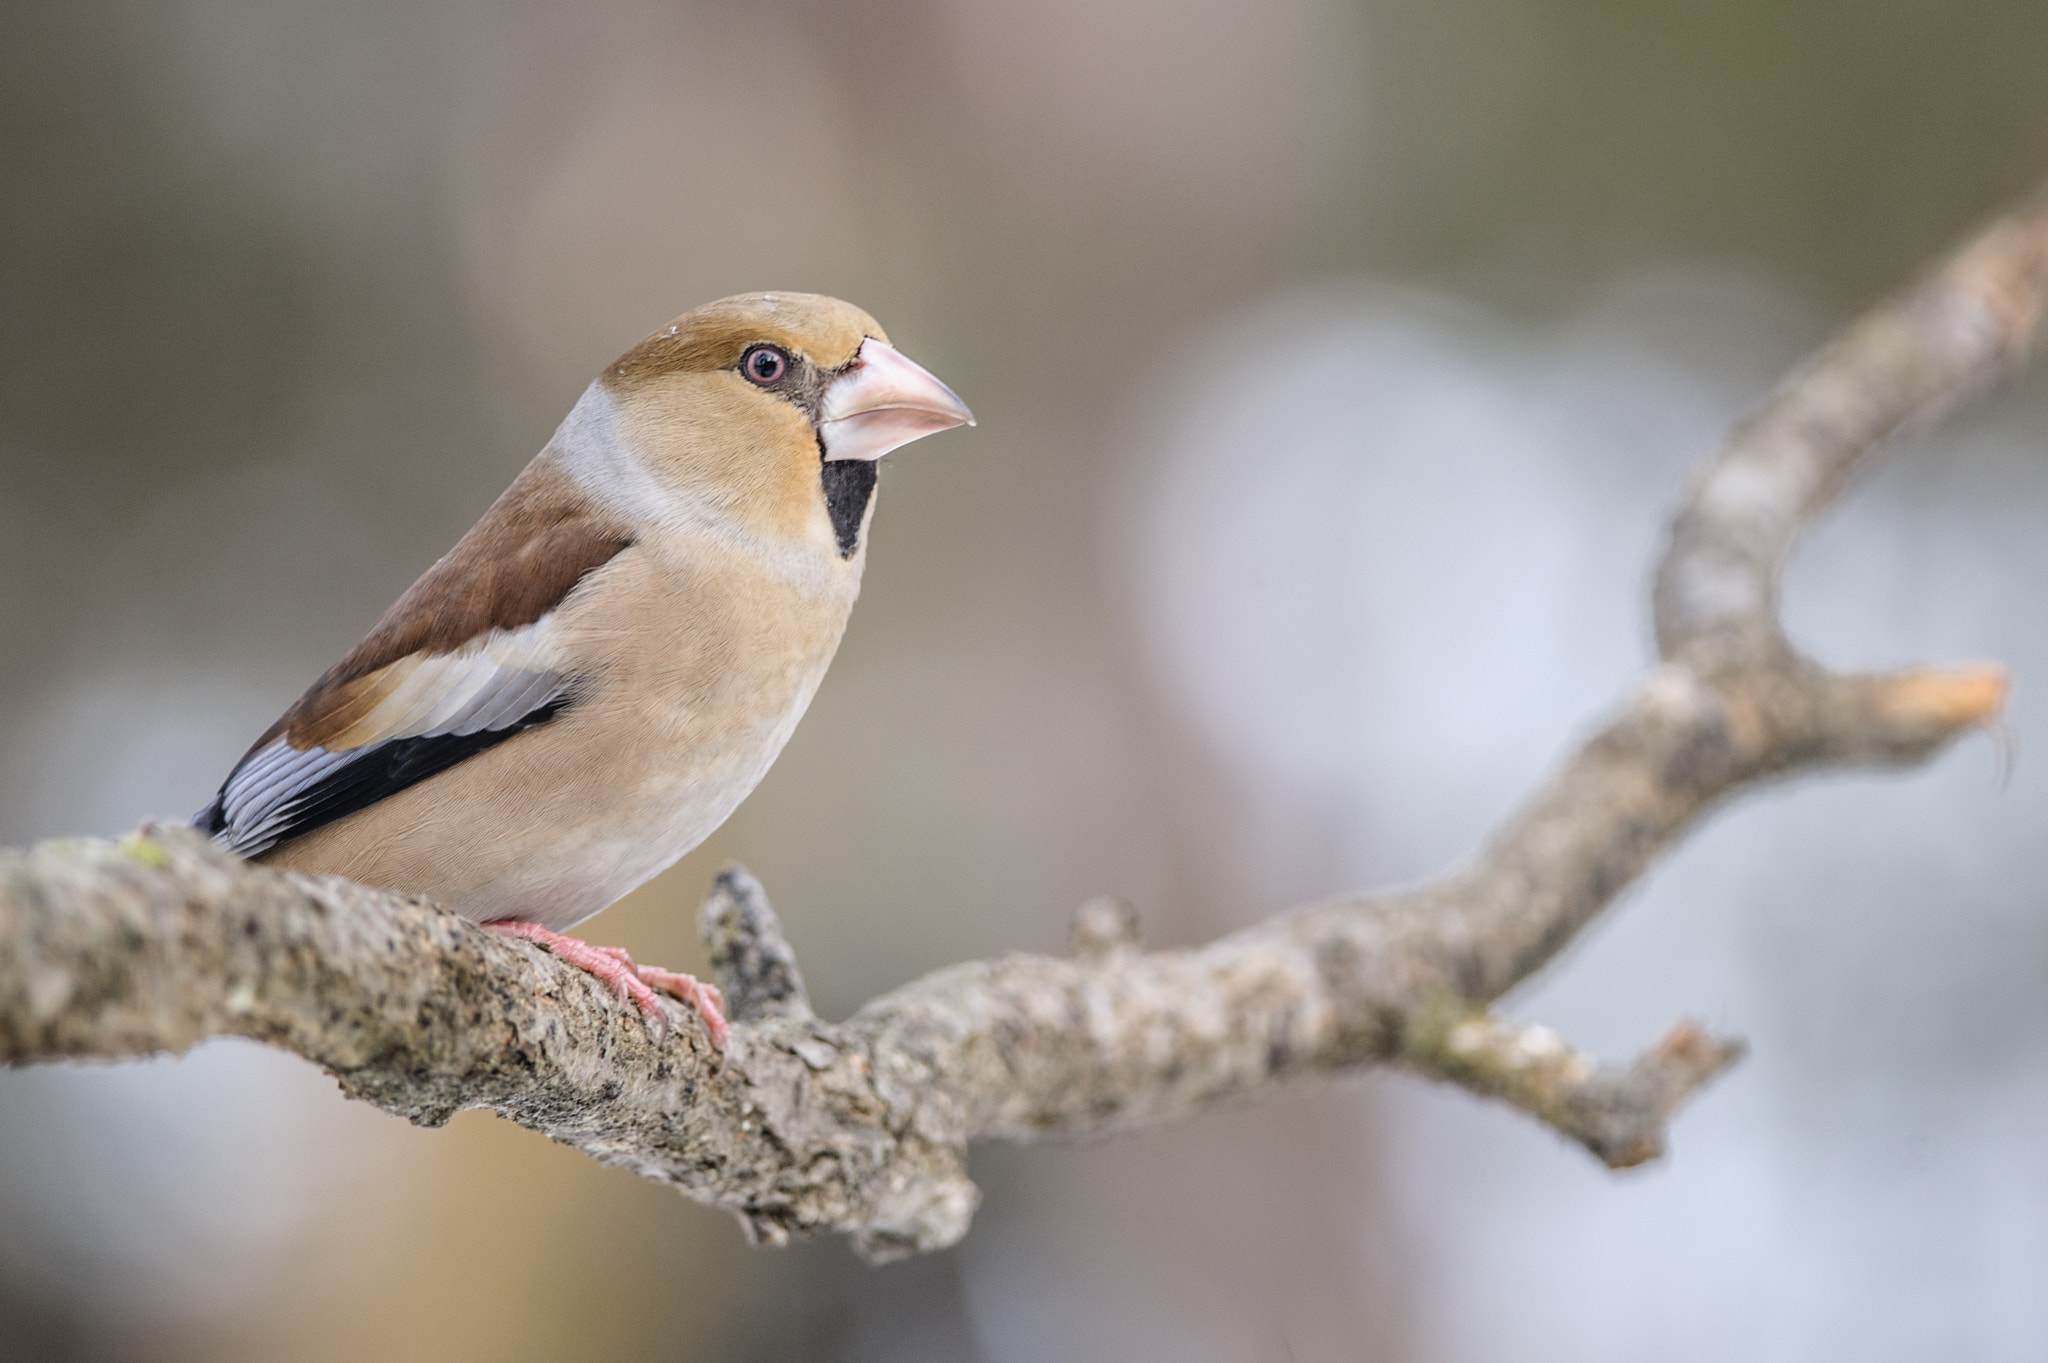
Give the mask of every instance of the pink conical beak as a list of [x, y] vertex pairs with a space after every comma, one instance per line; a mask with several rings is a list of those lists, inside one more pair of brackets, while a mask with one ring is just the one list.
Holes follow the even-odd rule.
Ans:
[[884, 342], [870, 337], [859, 348], [854, 365], [826, 388], [821, 406], [819, 428], [827, 460], [872, 460], [921, 437], [958, 426], [975, 424], [972, 413], [943, 382]]

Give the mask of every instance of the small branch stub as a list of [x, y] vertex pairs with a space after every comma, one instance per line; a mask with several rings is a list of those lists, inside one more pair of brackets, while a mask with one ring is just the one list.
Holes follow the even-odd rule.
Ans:
[[710, 954], [713, 970], [725, 995], [733, 1021], [758, 1021], [772, 1017], [809, 1019], [813, 1014], [795, 955], [760, 883], [745, 867], [735, 862], [722, 868], [700, 909], [699, 928]]
[[1141, 927], [1136, 909], [1127, 902], [1110, 896], [1101, 896], [1084, 902], [1074, 913], [1069, 929], [1069, 949], [1074, 956], [1086, 960], [1100, 960], [1124, 953], [1137, 951], [1141, 944]]
[[1449, 1080], [1538, 1116], [1612, 1168], [1632, 1167], [1662, 1155], [1667, 1121], [1685, 1099], [1735, 1063], [1747, 1050], [1739, 1039], [1712, 1037], [1691, 1020], [1681, 1021], [1653, 1048], [1625, 1067], [1607, 1066], [1573, 1048], [1548, 1027], [1509, 1025], [1448, 995], [1419, 1010], [1402, 1055], [1403, 1066], [1424, 1074]]

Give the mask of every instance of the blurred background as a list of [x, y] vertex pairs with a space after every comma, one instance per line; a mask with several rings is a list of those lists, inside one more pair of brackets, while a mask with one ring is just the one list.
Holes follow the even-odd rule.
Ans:
[[[1642, 666], [1659, 517], [1720, 432], [1802, 351], [2048, 170], [2048, 8], [1833, 0], [1634, 5], [1496, 0], [893, 0], [870, 3], [8, 2], [0, 23], [0, 843], [124, 829], [198, 808], [250, 740], [484, 509], [606, 361], [687, 306], [745, 288], [821, 290], [857, 301], [974, 405], [982, 424], [891, 457], [855, 622], [813, 710], [761, 790], [708, 845], [587, 929], [662, 964], [697, 966], [693, 908], [719, 862], [742, 858], [769, 886], [827, 1014], [958, 958], [1059, 947], [1072, 905], [1105, 891], [1134, 900], [1156, 945], [1195, 943], [1308, 897], [1431, 875], [1465, 856]], [[0, 1072], [0, 1358], [31, 1360], [543, 1359], [946, 1360], [2038, 1359], [2048, 1355], [2048, 742], [2047, 384], [2034, 379], [1895, 453], [1811, 538], [1786, 589], [1794, 637], [1841, 665], [1996, 656], [2017, 669], [2012, 772], [1980, 738], [1916, 774], [1836, 777], [1762, 792], [1716, 818], [1510, 1009], [1619, 1058], [1686, 1012], [1752, 1039], [1754, 1056], [1685, 1111], [1667, 1162], [1617, 1178], [1519, 1115], [1385, 1073], [1303, 1086], [1177, 1129], [1090, 1146], [976, 1151], [987, 1205], [955, 1251], [872, 1271], [836, 1242], [751, 1251], [729, 1219], [477, 1112], [428, 1133], [341, 1098], [312, 1066], [246, 1043], [212, 1043], [177, 1061]]]

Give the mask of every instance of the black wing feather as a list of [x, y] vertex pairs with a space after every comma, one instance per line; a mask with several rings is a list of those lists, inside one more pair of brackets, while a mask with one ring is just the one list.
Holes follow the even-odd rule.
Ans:
[[[570, 696], [557, 694], [508, 725], [464, 734], [443, 734], [402, 738], [368, 746], [348, 761], [309, 784], [293, 796], [255, 845], [239, 849], [244, 856], [257, 857], [286, 841], [300, 837], [417, 784], [531, 728], [552, 720], [570, 704]], [[219, 795], [193, 818], [193, 827], [217, 837], [229, 831], [225, 807], [226, 792], [235, 777], [233, 772]]]

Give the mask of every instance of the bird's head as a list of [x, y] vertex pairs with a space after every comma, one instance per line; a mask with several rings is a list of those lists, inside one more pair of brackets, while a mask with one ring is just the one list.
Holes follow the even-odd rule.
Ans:
[[[676, 495], [730, 517], [753, 532], [780, 540], [814, 541], [847, 560], [859, 549], [881, 456], [917, 438], [974, 421], [968, 409], [942, 382], [893, 348], [879, 324], [861, 310], [833, 298], [797, 293], [761, 293], [733, 296], [695, 309], [636, 345], [606, 370], [579, 409], [590, 428], [571, 457], [592, 465], [628, 460], [639, 468], [618, 468], [618, 487], [639, 497]], [[655, 486], [624, 487], [651, 479]]]

